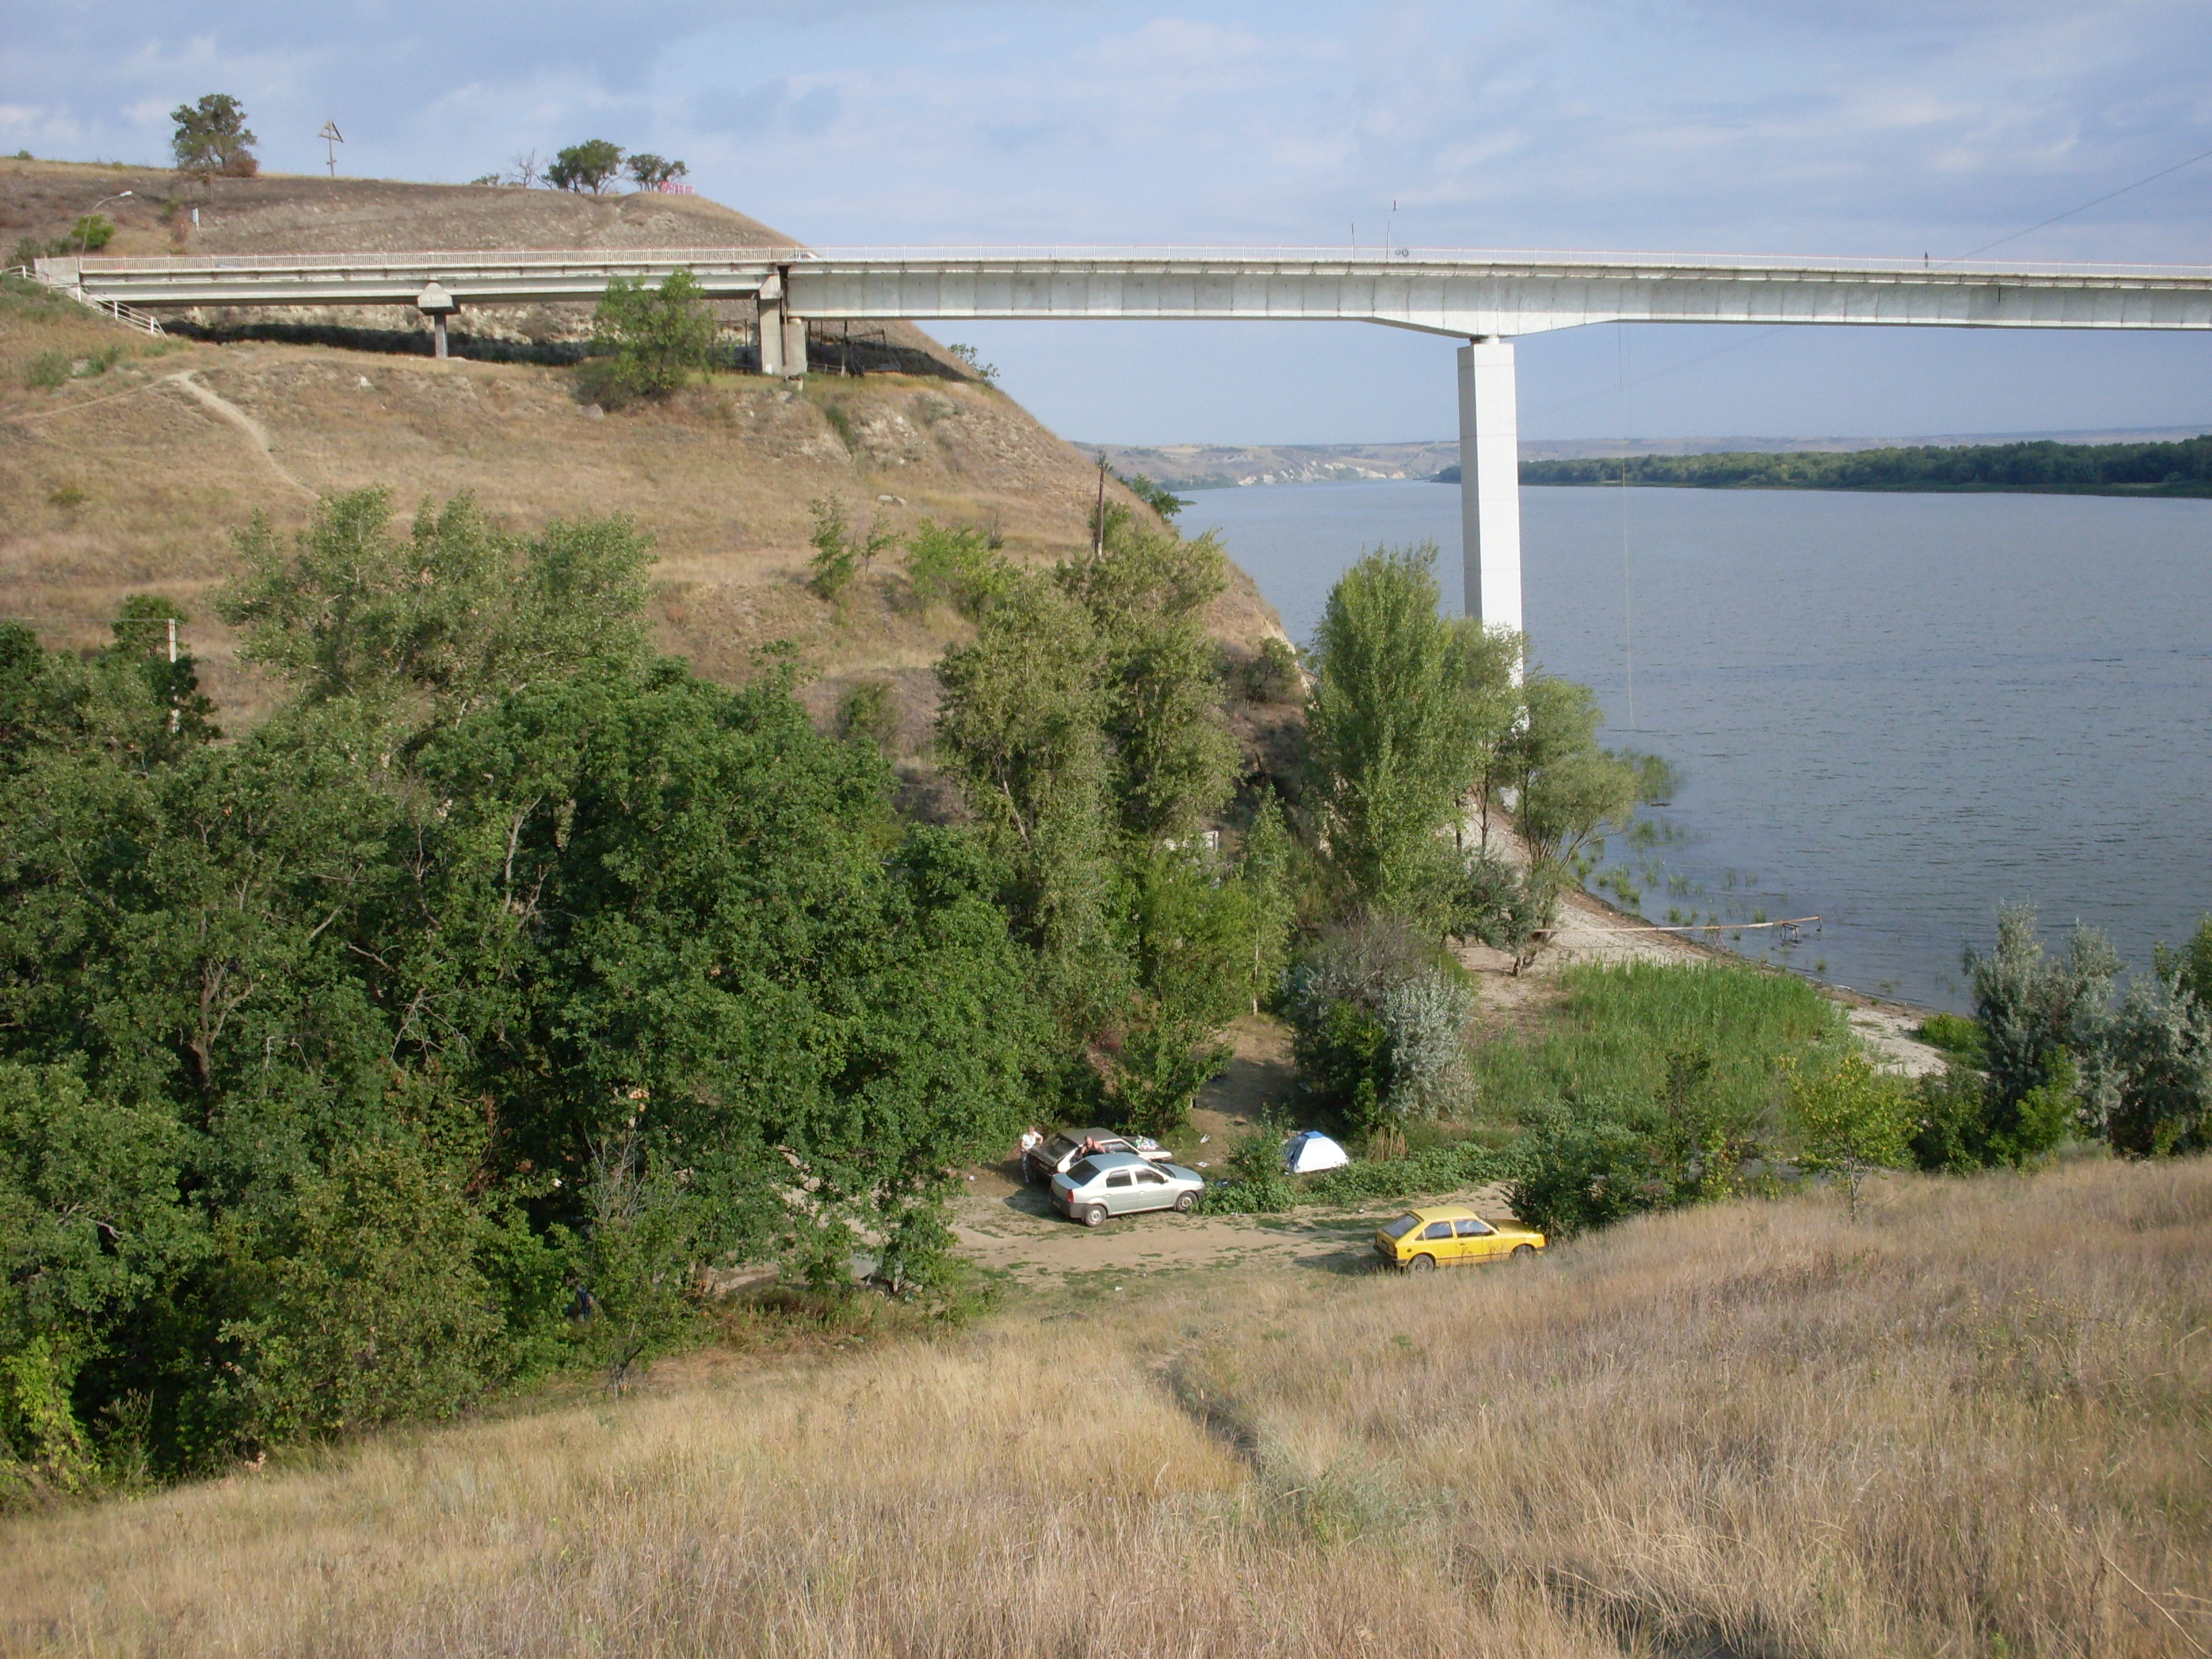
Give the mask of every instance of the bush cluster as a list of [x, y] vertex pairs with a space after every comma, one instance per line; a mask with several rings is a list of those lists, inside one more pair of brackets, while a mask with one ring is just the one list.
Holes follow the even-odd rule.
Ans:
[[644, 538], [620, 520], [556, 524], [527, 539], [496, 532], [465, 497], [398, 527], [373, 490], [325, 502], [294, 542], [252, 526], [222, 607], [252, 660], [289, 688], [281, 711], [240, 741], [218, 745], [189, 659], [168, 663], [165, 606], [134, 601], [94, 659], [42, 650], [24, 629], [0, 629], [0, 1479], [15, 1497], [208, 1468], [264, 1448], [452, 1411], [546, 1366], [590, 1358], [616, 1378], [684, 1331], [714, 1267], [765, 1259], [836, 1285], [858, 1239], [879, 1240], [900, 1286], [927, 1289], [942, 1268], [944, 1171], [1001, 1146], [1053, 1084], [1048, 1021], [999, 902], [1006, 872], [978, 836], [898, 822], [878, 751], [817, 735], [783, 674], [726, 691], [647, 648]]

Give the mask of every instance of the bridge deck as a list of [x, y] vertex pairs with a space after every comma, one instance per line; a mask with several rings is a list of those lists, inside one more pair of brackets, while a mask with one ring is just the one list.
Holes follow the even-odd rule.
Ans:
[[1928, 264], [1906, 260], [1393, 250], [1055, 248], [811, 250], [794, 247], [286, 255], [151, 259], [64, 258], [39, 261], [41, 278], [96, 299], [143, 307], [410, 305], [434, 282], [462, 306], [596, 299], [615, 276], [655, 282], [687, 269], [714, 298], [745, 298], [781, 287], [787, 315], [795, 319], [1102, 319], [1364, 321], [1464, 337], [1513, 336], [1606, 321], [2121, 329], [2212, 329], [2212, 268]]

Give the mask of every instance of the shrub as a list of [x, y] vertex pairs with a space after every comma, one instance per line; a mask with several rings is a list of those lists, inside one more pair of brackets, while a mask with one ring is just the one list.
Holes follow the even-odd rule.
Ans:
[[1607, 1116], [1578, 1120], [1562, 1116], [1534, 1132], [1520, 1149], [1522, 1170], [1509, 1187], [1509, 1200], [1520, 1219], [1555, 1238], [1569, 1238], [1636, 1213], [1674, 1206], [1683, 1200], [1679, 1182], [1666, 1166], [1654, 1141], [1626, 1121]]
[[991, 550], [986, 532], [973, 527], [951, 528], [924, 519], [906, 542], [908, 580], [916, 599], [924, 605], [942, 603], [974, 619], [1006, 589], [1012, 568]]
[[835, 600], [857, 574], [894, 542], [893, 532], [886, 526], [872, 524], [862, 540], [854, 542], [842, 502], [834, 498], [822, 498], [809, 503], [815, 524], [809, 539], [815, 550], [810, 563], [809, 588], [823, 600]]
[[2139, 1156], [2161, 1156], [2212, 1149], [2212, 1011], [2188, 990], [2179, 972], [2140, 978], [2131, 985], [2110, 1029], [2106, 1051], [2114, 1079], [2115, 1098], [2107, 1116], [2106, 1133], [2116, 1150]]
[[97, 252], [107, 246], [115, 234], [115, 225], [103, 214], [91, 214], [78, 217], [66, 236], [57, 240], [47, 250], [51, 254], [60, 256], [79, 252], [88, 254]]
[[1851, 1053], [1822, 1073], [1807, 1073], [1792, 1066], [1787, 1068], [1790, 1100], [1802, 1136], [1801, 1165], [1808, 1170], [1834, 1174], [1845, 1183], [1852, 1217], [1856, 1219], [1863, 1179], [1875, 1170], [1902, 1168], [1911, 1158], [1909, 1142], [1914, 1127], [1913, 1098], [1908, 1085], [1894, 1075], [1879, 1073], [1863, 1055]]
[[307, 1176], [275, 1259], [257, 1271], [266, 1286], [253, 1315], [228, 1322], [224, 1334], [239, 1346], [246, 1372], [240, 1389], [248, 1437], [265, 1443], [334, 1436], [406, 1418], [448, 1416], [509, 1373], [505, 1322], [478, 1259], [484, 1224], [456, 1179], [410, 1147], [372, 1144], [347, 1151], [327, 1176]]
[[1296, 702], [1304, 690], [1304, 681], [1296, 649], [1287, 640], [1271, 635], [1263, 639], [1257, 651], [1242, 665], [1243, 690], [1246, 699], [1255, 703], [1272, 704]]
[[1969, 1065], [1978, 1065], [1982, 1051], [1981, 1027], [1970, 1018], [1949, 1012], [1930, 1014], [1912, 1033], [1921, 1041], [1948, 1055]]
[[1371, 920], [1338, 928], [1291, 972], [1286, 1012], [1294, 1030], [1294, 1049], [1307, 1086], [1323, 1104], [1364, 1127], [1398, 1118], [1447, 1115], [1463, 1090], [1465, 1077], [1463, 1028], [1473, 1001], [1465, 980], [1395, 921]]
[[1917, 1117], [1908, 1144], [1915, 1166], [1925, 1171], [1965, 1174], [1984, 1166], [1983, 1128], [1985, 1083], [1979, 1073], [1965, 1065], [1951, 1064], [1919, 1079], [1916, 1086]]
[[580, 383], [601, 403], [611, 405], [635, 397], [665, 398], [709, 368], [717, 328], [697, 283], [688, 270], [678, 270], [655, 289], [635, 279], [612, 278], [594, 313], [593, 350], [603, 355], [586, 362], [580, 372]]
[[25, 383], [28, 389], [56, 389], [65, 384], [71, 378], [72, 361], [66, 353], [57, 349], [47, 349], [34, 355], [26, 370]]
[[1993, 1160], [2020, 1164], [2051, 1151], [2064, 1138], [2073, 1113], [2053, 1097], [2054, 1088], [2071, 1096], [2102, 1042], [2111, 987], [2119, 963], [2109, 943], [2092, 929], [2076, 927], [2063, 955], [2048, 956], [2037, 936], [2036, 914], [2024, 904], [1999, 907], [1996, 949], [1987, 956], [1971, 947], [1963, 955], [1983, 1042], [1983, 1061], [1990, 1081], [1984, 1138]]
[[873, 679], [860, 682], [848, 689], [838, 704], [835, 725], [839, 738], [848, 741], [866, 741], [888, 753], [896, 743], [898, 722], [894, 686], [889, 680]]

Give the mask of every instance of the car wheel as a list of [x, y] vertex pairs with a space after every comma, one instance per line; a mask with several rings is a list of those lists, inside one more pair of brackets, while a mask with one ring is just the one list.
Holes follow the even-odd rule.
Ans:
[[1510, 1253], [1511, 1259], [1516, 1261], [1524, 1262], [1533, 1261], [1537, 1253], [1534, 1246], [1524, 1243], [1515, 1248]]
[[1186, 1191], [1177, 1197], [1173, 1206], [1177, 1212], [1188, 1214], [1193, 1207], [1195, 1195]]
[[1087, 1227], [1096, 1228], [1103, 1224], [1109, 1213], [1103, 1206], [1093, 1204], [1083, 1211], [1082, 1220]]
[[1431, 1255], [1424, 1254], [1416, 1255], [1408, 1265], [1410, 1272], [1423, 1273], [1433, 1271], [1437, 1265], [1436, 1259]]

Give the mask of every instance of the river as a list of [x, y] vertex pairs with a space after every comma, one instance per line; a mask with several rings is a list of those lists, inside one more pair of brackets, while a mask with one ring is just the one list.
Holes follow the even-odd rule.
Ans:
[[[2000, 901], [2033, 902], [2054, 939], [2076, 918], [2105, 930], [2132, 966], [2148, 962], [2153, 940], [2179, 941], [2212, 904], [2212, 501], [2030, 495], [1530, 488], [1522, 490], [1527, 626], [1538, 664], [1595, 687], [1607, 713], [1607, 743], [1662, 753], [1682, 775], [1672, 804], [1650, 810], [1643, 846], [1616, 836], [1602, 866], [1652, 920], [1821, 916], [1795, 949], [1752, 931], [1736, 946], [1838, 982], [1947, 1008], [1965, 1006], [1961, 945], [1989, 943]], [[1196, 492], [1185, 530], [1214, 526], [1302, 644], [1309, 640], [1334, 580], [1367, 548], [1436, 539], [1447, 604], [1458, 603], [1458, 494], [1455, 487], [1395, 481]]]

